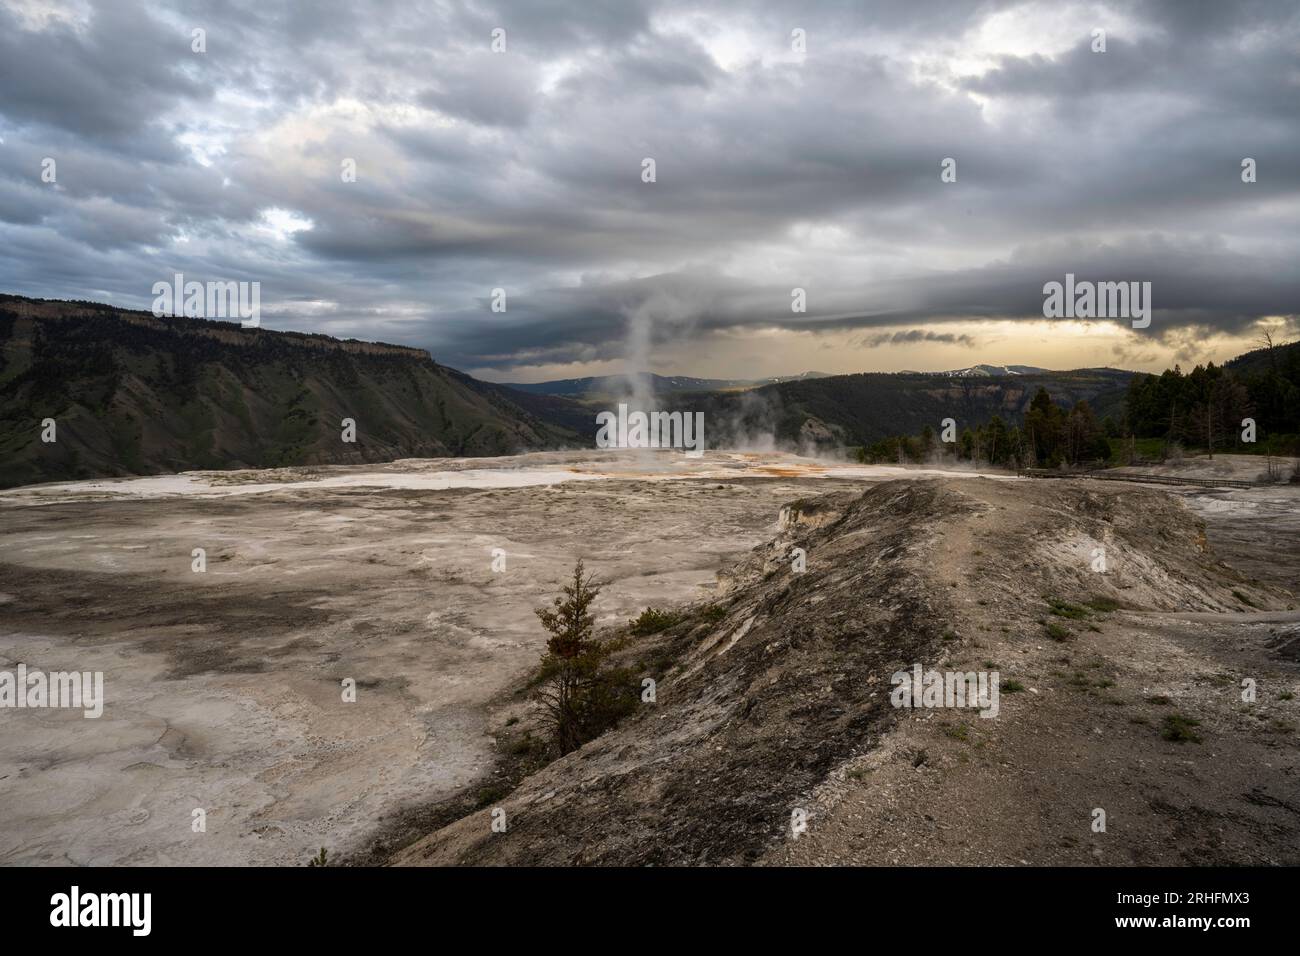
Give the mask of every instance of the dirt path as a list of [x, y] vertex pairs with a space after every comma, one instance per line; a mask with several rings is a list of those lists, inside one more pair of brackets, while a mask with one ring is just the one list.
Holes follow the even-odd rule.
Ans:
[[[982, 566], [981, 539], [1032, 536], [1032, 528], [1017, 527], [1018, 513], [983, 486], [968, 485], [989, 506], [984, 518], [946, 532], [934, 548], [942, 579], [955, 583], [963, 625], [943, 667], [961, 670], [995, 669], [1024, 690], [1002, 695], [999, 719], [945, 710], [914, 711], [870, 753], [845, 767], [808, 799], [809, 831], [771, 851], [767, 863], [1115, 865], [1119, 864], [1294, 864], [1300, 860], [1300, 669], [1283, 648], [1295, 645], [1300, 611], [1182, 612], [1088, 612], [1079, 622], [1055, 617], [1040, 595], [1017, 585], [1007, 569]], [[1210, 544], [1241, 542], [1232, 510], [1207, 513]], [[1070, 626], [1071, 636], [1058, 643], [1024, 620], [1027, 606], [1035, 618]], [[1171, 717], [1198, 721], [1184, 727], [1200, 741], [1170, 741], [1164, 735]], [[1273, 577], [1292, 580], [1300, 560], [1295, 552]], [[1243, 703], [1241, 683], [1248, 679], [1255, 683], [1256, 701]], [[1093, 830], [1098, 809], [1105, 811], [1105, 832]]]

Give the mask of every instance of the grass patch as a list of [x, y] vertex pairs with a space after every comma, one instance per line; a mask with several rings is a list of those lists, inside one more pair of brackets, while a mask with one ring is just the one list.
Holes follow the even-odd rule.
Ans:
[[1289, 701], [1295, 698], [1295, 694], [1290, 691], [1284, 691], [1277, 696], [1280, 701]]
[[511, 791], [511, 787], [502, 783], [494, 783], [481, 788], [477, 791], [474, 802], [474, 809], [479, 810], [495, 803], [508, 796]]
[[1063, 626], [1055, 622], [1050, 622], [1046, 624], [1045, 630], [1048, 637], [1056, 641], [1065, 641], [1071, 636], [1071, 632]]
[[727, 609], [721, 605], [710, 605], [702, 610], [699, 615], [701, 620], [708, 623], [716, 623], [726, 617]]
[[944, 727], [944, 734], [950, 738], [964, 742], [968, 740], [969, 729], [965, 723], [960, 723], [955, 725], [951, 725]]
[[1079, 620], [1088, 617], [1088, 611], [1085, 607], [1048, 596], [1046, 599], [1053, 615], [1073, 620]]
[[1058, 676], [1064, 677], [1071, 688], [1087, 692], [1091, 694], [1099, 690], [1107, 689], [1115, 686], [1115, 682], [1106, 676], [1095, 677], [1083, 670], [1075, 670], [1072, 674], [1066, 675], [1058, 672]]
[[1165, 695], [1153, 695], [1146, 698], [1146, 702], [1159, 706], [1167, 706], [1171, 704], [1171, 699]]
[[1010, 694], [1021, 692], [1025, 690], [1023, 683], [1017, 680], [1012, 679], [1000, 682], [1000, 692]]
[[[1132, 443], [1133, 453], [1138, 459], [1153, 460], [1162, 460], [1165, 456], [1166, 447], [1165, 438], [1135, 438]], [[1113, 441], [1111, 445], [1110, 464], [1117, 466], [1122, 466], [1130, 464], [1128, 442]]]
[[665, 644], [655, 648], [637, 661], [637, 666], [640, 670], [658, 678], [665, 676], [676, 663], [676, 657], [671, 646]]
[[673, 626], [683, 620], [680, 616], [672, 612], [660, 610], [649, 606], [635, 619], [630, 622], [631, 631], [634, 635], [643, 636], [661, 632]]
[[533, 738], [531, 733], [526, 733], [523, 737], [511, 743], [508, 747], [507, 752], [515, 756], [524, 756], [535, 752], [539, 752], [545, 750], [547, 746], [544, 741]]
[[1161, 737], [1168, 741], [1180, 743], [1188, 742], [1201, 743], [1202, 739], [1194, 729], [1200, 725], [1200, 720], [1176, 713], [1165, 716], [1161, 729]]
[[1101, 596], [1097, 596], [1085, 602], [1087, 607], [1094, 611], [1101, 613], [1108, 613], [1117, 610], [1120, 606], [1118, 602], [1108, 597]]

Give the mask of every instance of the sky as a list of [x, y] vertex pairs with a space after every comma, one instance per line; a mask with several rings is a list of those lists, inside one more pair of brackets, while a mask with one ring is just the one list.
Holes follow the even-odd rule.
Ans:
[[[494, 381], [531, 381], [633, 371], [741, 379], [799, 373], [953, 369], [980, 363], [1151, 369], [1225, 359], [1259, 345], [1264, 330], [1283, 341], [1300, 336], [1300, 4], [1293, 0], [1136, 0], [1120, 3], [894, 0], [715, 3], [543, 0], [525, 3], [398, 0], [157, 0], [0, 0], [0, 291], [150, 309], [153, 285], [182, 272], [187, 280], [260, 282], [263, 326], [422, 346], [441, 362]], [[1151, 282], [1151, 326], [1135, 330], [1129, 319], [1044, 319], [1044, 285], [1070, 273], [1085, 281]], [[792, 289], [803, 289], [805, 312], [792, 311]], [[1244, 159], [1254, 160], [1254, 182], [1243, 182]]]

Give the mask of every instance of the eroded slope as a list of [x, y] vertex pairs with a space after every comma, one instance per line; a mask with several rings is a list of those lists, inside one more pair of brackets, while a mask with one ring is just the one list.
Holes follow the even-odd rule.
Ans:
[[[1296, 684], [1296, 665], [1267, 650], [1268, 633], [1252, 631], [1260, 610], [1286, 610], [1290, 596], [1246, 580], [1213, 558], [1201, 523], [1178, 500], [1159, 491], [1077, 484], [938, 479], [902, 481], [795, 503], [783, 511], [780, 534], [723, 577], [720, 619], [702, 609], [640, 654], [675, 661], [659, 683], [657, 701], [611, 732], [535, 774], [494, 807], [506, 811], [507, 832], [493, 833], [489, 807], [432, 834], [398, 855], [403, 863], [696, 864], [774, 862], [1092, 862], [1103, 857], [1089, 837], [1090, 811], [1111, 799], [1129, 851], [1117, 861], [1179, 862], [1204, 816], [1188, 810], [1173, 782], [1197, 773], [1198, 761], [1215, 768], [1199, 785], [1219, 806], [1208, 847], [1225, 860], [1300, 861], [1296, 802], [1295, 703], [1278, 690]], [[1001, 715], [985, 721], [971, 712], [898, 710], [889, 705], [890, 675], [915, 663], [938, 668], [997, 669], [1024, 689], [1003, 695]], [[1193, 706], [1206, 736], [1203, 743], [1167, 741], [1160, 734], [1167, 710]], [[1236, 637], [1200, 633], [1176, 617], [1189, 611], [1223, 615]], [[1243, 713], [1236, 683], [1251, 674], [1262, 688], [1256, 711]], [[809, 830], [793, 841], [789, 824], [795, 807], [809, 811]], [[794, 547], [806, 550], [807, 571], [791, 568]]]

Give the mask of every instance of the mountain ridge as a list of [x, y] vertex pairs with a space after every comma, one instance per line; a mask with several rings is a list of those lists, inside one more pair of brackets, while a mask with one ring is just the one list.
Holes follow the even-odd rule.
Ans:
[[926, 374], [951, 377], [978, 377], [983, 376], [990, 377], [1008, 375], [1041, 374], [1052, 370], [1040, 367], [1021, 365], [1002, 365], [979, 364], [965, 368], [933, 372], [906, 371], [899, 374]]
[[[723, 379], [673, 375], [667, 376], [654, 373], [635, 373], [639, 385], [654, 394], [694, 391], [712, 391], [760, 387], [764, 385], [831, 377], [829, 373], [807, 371], [796, 375], [777, 376], [755, 379]], [[534, 394], [545, 394], [564, 397], [594, 399], [630, 394], [634, 391], [632, 374], [589, 376], [532, 383], [500, 383], [503, 387]]]
[[[558, 415], [539, 416], [541, 405], [436, 363], [426, 350], [305, 333], [242, 328], [238, 323], [168, 316], [98, 304], [0, 295], [0, 486], [91, 477], [154, 474], [202, 468], [214, 469], [387, 461], [396, 458], [510, 454], [526, 450], [584, 444], [579, 434], [557, 423]], [[355, 423], [354, 441], [347, 441], [345, 419]], [[42, 424], [53, 420], [52, 434]]]

